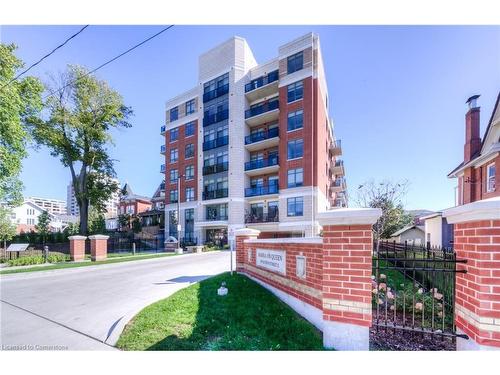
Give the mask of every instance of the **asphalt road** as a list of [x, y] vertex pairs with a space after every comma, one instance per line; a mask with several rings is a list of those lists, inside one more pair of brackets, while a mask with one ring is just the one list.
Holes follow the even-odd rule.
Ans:
[[195, 254], [88, 267], [0, 276], [0, 330], [0, 347], [4, 350], [42, 350], [46, 349], [75, 350], [114, 350], [114, 345], [127, 322], [145, 306], [170, 295], [176, 291], [197, 281], [228, 270], [230, 266], [230, 254], [226, 251], [213, 253]]

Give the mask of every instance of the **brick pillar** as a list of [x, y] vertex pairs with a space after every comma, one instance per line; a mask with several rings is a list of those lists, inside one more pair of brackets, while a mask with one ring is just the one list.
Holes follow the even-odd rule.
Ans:
[[381, 209], [339, 209], [326, 212], [318, 213], [317, 218], [323, 229], [323, 341], [325, 348], [334, 348], [338, 350], [369, 350], [369, 330], [372, 320], [371, 294], [372, 254], [372, 226], [381, 215]]
[[99, 261], [107, 259], [107, 241], [110, 236], [102, 235], [93, 235], [89, 236], [91, 248], [91, 261]]
[[68, 237], [68, 238], [70, 242], [70, 260], [76, 262], [83, 261], [85, 257], [85, 240], [88, 238], [85, 236], [76, 235]]
[[455, 321], [458, 332], [468, 334], [469, 340], [457, 338], [457, 350], [500, 350], [500, 197], [479, 201], [445, 210], [443, 214], [447, 219], [448, 223], [454, 224], [454, 249], [458, 259], [467, 259], [467, 264], [457, 264], [457, 269], [465, 269], [467, 273], [456, 273], [455, 305]]
[[247, 228], [242, 228], [234, 231], [235, 238], [236, 260], [236, 272], [244, 272], [244, 266], [246, 262], [247, 258], [244, 241], [248, 239], [256, 239], [260, 233], [260, 231], [255, 229]]

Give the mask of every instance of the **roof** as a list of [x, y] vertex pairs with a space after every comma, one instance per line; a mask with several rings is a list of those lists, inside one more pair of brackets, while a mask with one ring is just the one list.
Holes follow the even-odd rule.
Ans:
[[125, 183], [125, 184], [121, 190], [122, 194], [120, 201], [121, 200], [140, 200], [150, 202], [150, 198], [133, 193], [129, 183]]
[[399, 230], [391, 235], [391, 237], [396, 237], [407, 231], [412, 229], [416, 229], [421, 231], [424, 232], [424, 230], [423, 226], [415, 225], [409, 225]]
[[436, 211], [438, 212], [434, 212], [428, 215], [427, 215], [420, 217], [421, 220], [425, 220], [433, 218], [438, 216], [442, 216], [442, 211]]

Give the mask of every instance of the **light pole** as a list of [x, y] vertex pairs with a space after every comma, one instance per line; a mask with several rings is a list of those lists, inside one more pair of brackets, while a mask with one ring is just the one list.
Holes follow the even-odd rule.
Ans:
[[177, 180], [177, 229], [178, 233], [177, 234], [177, 246], [176, 253], [180, 254], [180, 253], [184, 252], [180, 246], [180, 236], [182, 225], [181, 227], [180, 220], [180, 202], [181, 192], [180, 187], [181, 189], [180, 179], [184, 177], [184, 175], [179, 174]]

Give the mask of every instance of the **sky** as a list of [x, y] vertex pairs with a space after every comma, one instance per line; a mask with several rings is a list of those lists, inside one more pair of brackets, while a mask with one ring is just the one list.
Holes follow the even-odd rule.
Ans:
[[[123, 96], [124, 102], [135, 111], [131, 121], [133, 127], [113, 134], [115, 145], [111, 151], [119, 181], [128, 182], [136, 193], [151, 196], [164, 176], [159, 172], [162, 163], [160, 126], [164, 123], [165, 101], [195, 86], [197, 82], [199, 55], [236, 34], [246, 39], [259, 64], [277, 56], [279, 46], [310, 31], [319, 34], [329, 93], [329, 115], [334, 119], [336, 137], [341, 140], [349, 195], [354, 198], [358, 186], [368, 180], [409, 180], [409, 189], [405, 202], [406, 208], [437, 210], [453, 206], [455, 181], [445, 176], [463, 160], [465, 100], [472, 95], [481, 93], [481, 135], [485, 130], [500, 88], [500, 26], [190, 26], [178, 25], [139, 48], [98, 71], [96, 76], [107, 81]], [[63, 71], [67, 64], [80, 64], [92, 69], [160, 30], [163, 26], [91, 26], [29, 73], [47, 82], [49, 74]], [[30, 147], [28, 158], [24, 160], [21, 178], [25, 186], [24, 195], [66, 199], [66, 189], [71, 174], [45, 147], [37, 151]], [[18, 47], [16, 54], [29, 66], [82, 27], [77, 25], [67, 26], [1, 26], [0, 32], [1, 43], [15, 43]]]

